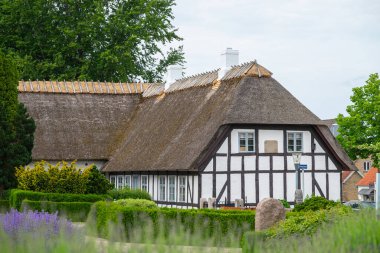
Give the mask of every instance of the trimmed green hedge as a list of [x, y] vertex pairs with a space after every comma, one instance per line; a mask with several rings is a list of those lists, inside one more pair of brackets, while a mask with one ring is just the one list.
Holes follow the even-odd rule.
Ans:
[[77, 222], [82, 221], [80, 222], [86, 221], [89, 212], [93, 203], [91, 202], [61, 202], [41, 201], [37, 201], [23, 200], [22, 203], [21, 210], [27, 209], [28, 210], [32, 210], [45, 211], [51, 213], [57, 212], [61, 216], [65, 216], [72, 221]]
[[0, 200], [0, 212], [4, 211], [8, 211], [10, 208], [9, 201], [7, 200]]
[[0, 200], [9, 200], [10, 195], [11, 191], [12, 190], [3, 190], [5, 191], [0, 191]]
[[22, 201], [26, 199], [34, 201], [41, 201], [62, 202], [95, 202], [103, 200], [110, 199], [109, 195], [84, 194], [71, 194], [49, 193], [45, 193], [29, 191], [15, 189], [11, 191], [9, 202], [11, 207], [20, 210]]
[[138, 189], [130, 189], [126, 187], [127, 188], [119, 189], [113, 189], [107, 192], [111, 197], [111, 198], [115, 200], [124, 199], [142, 199], [151, 200], [151, 197], [149, 193], [145, 191]]
[[122, 228], [125, 232], [127, 240], [131, 240], [135, 231], [142, 228], [149, 229], [155, 239], [158, 236], [168, 236], [170, 230], [176, 228], [184, 230], [190, 234], [201, 233], [203, 238], [212, 238], [218, 240], [222, 243], [224, 242], [223, 236], [227, 234], [233, 235], [234, 239], [240, 239], [244, 232], [254, 230], [255, 212], [251, 211], [232, 210], [192, 209], [160, 208], [137, 208], [125, 207], [113, 202], [106, 202], [102, 201], [96, 203], [92, 206], [87, 224], [88, 226], [96, 231], [98, 236], [105, 237], [109, 236], [109, 229], [110, 223], [119, 224], [123, 224]]
[[303, 211], [301, 212], [310, 211], [314, 211], [326, 209], [329, 209], [336, 206], [341, 205], [341, 203], [332, 201], [333, 200], [328, 200], [320, 196], [313, 196], [309, 198], [306, 198], [303, 203], [296, 205], [295, 206], [293, 210], [294, 212], [298, 212]]

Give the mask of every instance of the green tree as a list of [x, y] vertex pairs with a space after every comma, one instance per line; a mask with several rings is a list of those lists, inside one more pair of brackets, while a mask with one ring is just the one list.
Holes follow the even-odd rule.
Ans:
[[182, 63], [184, 59], [182, 47], [166, 49], [172, 41], [181, 41], [180, 37], [176, 34], [177, 30], [171, 23], [173, 19], [172, 8], [175, 4], [173, 0], [18, 0], [1, 0], [0, 5], [0, 48], [13, 55], [17, 62], [22, 79], [71, 80], [86, 80], [131, 81], [138, 79], [151, 82], [160, 80], [167, 67], [172, 64]]
[[113, 189], [113, 186], [107, 178], [99, 171], [95, 165], [92, 165], [86, 169], [83, 173], [87, 180], [86, 181], [86, 193], [99, 194], [106, 194], [109, 190]]
[[379, 156], [380, 130], [380, 81], [378, 73], [370, 75], [365, 86], [353, 88], [353, 95], [350, 97], [352, 104], [347, 107], [348, 116], [338, 115], [337, 119], [337, 123], [339, 126], [339, 134], [337, 138], [350, 157], [353, 159], [371, 157], [374, 161], [375, 166], [379, 166]]
[[33, 138], [35, 129], [35, 125], [33, 119], [28, 114], [23, 104], [18, 102], [18, 92], [17, 88], [18, 82], [18, 75], [15, 64], [11, 58], [0, 52], [0, 191], [3, 189], [7, 189], [16, 186], [15, 167], [29, 163], [31, 160], [31, 151], [33, 147]]

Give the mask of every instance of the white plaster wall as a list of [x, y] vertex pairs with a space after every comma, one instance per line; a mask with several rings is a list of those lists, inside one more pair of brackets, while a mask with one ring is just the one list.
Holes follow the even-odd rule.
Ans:
[[227, 157], [216, 157], [216, 171], [227, 171]]
[[295, 188], [296, 190], [295, 183], [295, 174], [294, 172], [292, 173], [287, 173], [287, 201], [293, 202], [294, 201], [295, 193]]
[[241, 175], [239, 174], [232, 174], [230, 175], [231, 195], [231, 202], [234, 202], [236, 198], [237, 199], [240, 199], [241, 197]]
[[[312, 195], [312, 174], [310, 173], [304, 173], [304, 191], [303, 193], [305, 198], [307, 195], [311, 197]], [[302, 181], [302, 173], [301, 175], [301, 183]]]
[[[302, 155], [300, 164], [305, 164], [307, 165], [307, 169], [309, 172], [312, 168], [312, 157], [310, 156], [303, 156]], [[293, 166], [294, 168], [294, 163]]]
[[339, 173], [329, 173], [329, 198], [330, 200], [334, 200], [336, 201], [341, 200], [340, 191], [340, 180], [341, 174]]
[[262, 170], [270, 170], [270, 160], [269, 156], [260, 156], [259, 159], [259, 168], [257, 169]]
[[256, 156], [245, 156], [244, 159], [244, 170], [247, 171], [252, 171], [256, 170]]
[[315, 156], [315, 169], [318, 170], [326, 170], [325, 156]]
[[[190, 191], [187, 192], [187, 202], [190, 203], [191, 203], [191, 196], [193, 197], [193, 201], [195, 198], [198, 198], [198, 195], [195, 196], [193, 191], [195, 191], [192, 188], [192, 180], [193, 182], [192, 176], [187, 176], [188, 182], [188, 184]], [[176, 195], [177, 200], [178, 198], [177, 193], [178, 195], [178, 191], [177, 190]], [[212, 180], [211, 181], [212, 183]]]
[[153, 194], [153, 175], [149, 175], [148, 178], [148, 189], [150, 196], [151, 194], [152, 199], [154, 199], [154, 195], [156, 194]]
[[233, 129], [231, 132], [231, 153], [239, 153], [239, 142], [238, 133], [241, 132], [250, 132], [254, 133], [255, 131], [251, 129]]
[[253, 174], [245, 174], [245, 195], [247, 199], [245, 200], [249, 203], [254, 203], [256, 202], [256, 198], [255, 181], [255, 175]]
[[330, 158], [328, 158], [328, 162], [329, 170], [337, 170], [337, 168]]
[[[315, 178], [320, 187], [322, 191], [326, 198], [326, 173], [315, 173]], [[315, 194], [316, 196], [320, 196], [319, 191], [316, 186], [315, 189]], [[339, 187], [339, 182], [338, 185]]]
[[281, 130], [259, 130], [258, 137], [259, 147], [259, 151], [260, 153], [264, 153], [265, 151], [264, 144], [266, 140], [276, 140], [278, 143], [278, 151], [279, 153], [283, 153], [283, 131]]
[[269, 187], [269, 173], [263, 173], [259, 174], [259, 201], [270, 196]]
[[280, 199], [284, 199], [284, 186], [283, 173], [274, 173], [273, 176], [273, 198]]
[[206, 167], [204, 171], [213, 171], [213, 160], [212, 158]]
[[242, 170], [241, 166], [242, 162], [241, 163], [242, 158], [241, 157], [237, 157], [233, 156], [231, 158], [231, 165], [230, 169], [233, 171], [240, 171]]
[[276, 170], [284, 170], [284, 158], [283, 156], [279, 157], [275, 156], [273, 158], [273, 169]]
[[[293, 157], [291, 156], [287, 156], [287, 170], [290, 171], [294, 171], [295, 169], [294, 163], [293, 161]], [[302, 161], [301, 162], [302, 164]]]
[[314, 139], [315, 148], [315, 152], [318, 153], [325, 153], [325, 150], [323, 149], [318, 141], [319, 140]]
[[213, 183], [212, 185], [213, 180], [212, 178], [212, 174], [202, 174], [202, 190], [201, 197], [203, 198], [207, 198], [212, 197], [212, 191]]
[[224, 141], [223, 143], [217, 152], [218, 153], [223, 154], [227, 154], [228, 152], [228, 136]]
[[194, 203], [198, 204], [199, 199], [198, 198], [199, 194], [198, 193], [198, 176], [194, 176]]
[[156, 200], [157, 202], [158, 198], [158, 177], [156, 174], [154, 177], [154, 196], [153, 200]]
[[[216, 177], [216, 197], [218, 196], [220, 192], [227, 180], [227, 175], [225, 174], [217, 174]], [[224, 201], [227, 192], [227, 188], [226, 188], [220, 200], [223, 201]], [[211, 197], [211, 195], [207, 196], [210, 197]], [[202, 180], [203, 182], [203, 179]]]

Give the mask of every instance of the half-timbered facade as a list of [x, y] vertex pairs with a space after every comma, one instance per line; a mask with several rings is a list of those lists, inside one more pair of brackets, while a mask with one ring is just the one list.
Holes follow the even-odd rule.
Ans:
[[222, 77], [215, 71], [177, 80], [167, 88], [161, 84], [126, 84], [77, 82], [66, 84], [55, 83], [51, 87], [48, 83], [38, 83], [19, 82], [20, 100], [25, 103], [30, 113], [36, 120], [37, 128], [33, 159], [55, 161], [77, 159], [85, 163], [97, 161], [103, 171], [116, 188], [129, 187], [148, 191], [159, 205], [191, 208], [198, 207], [202, 198], [216, 198], [217, 203], [232, 203], [237, 199], [243, 199], [245, 205], [255, 205], [265, 197], [285, 199], [292, 203], [294, 198], [296, 176], [292, 152], [302, 152], [301, 163], [308, 165], [304, 175], [304, 195], [318, 195], [335, 200], [342, 200], [341, 170], [356, 170], [354, 165], [336, 141], [326, 125], [303, 105], [272, 77], [272, 73], [254, 61], [230, 68]]

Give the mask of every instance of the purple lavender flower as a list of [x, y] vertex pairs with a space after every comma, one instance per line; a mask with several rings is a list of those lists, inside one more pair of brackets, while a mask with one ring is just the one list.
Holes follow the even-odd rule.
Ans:
[[35, 236], [41, 235], [41, 231], [47, 239], [48, 238], [59, 235], [60, 232], [72, 234], [73, 227], [71, 222], [65, 219], [58, 217], [58, 213], [51, 214], [43, 211], [42, 212], [36, 211], [30, 211], [19, 212], [15, 209], [11, 209], [8, 213], [4, 214], [0, 214], [0, 229], [1, 229], [12, 238], [17, 239], [18, 235], [22, 233], [34, 234]]

